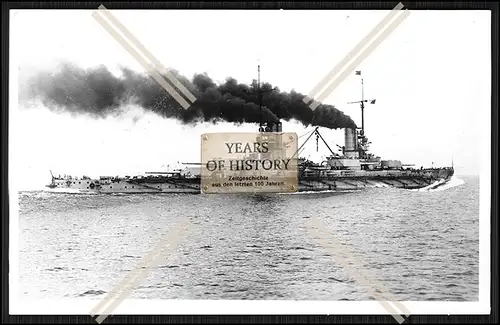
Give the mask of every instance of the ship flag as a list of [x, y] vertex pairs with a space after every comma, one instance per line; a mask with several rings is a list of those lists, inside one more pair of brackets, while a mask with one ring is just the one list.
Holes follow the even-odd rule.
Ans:
[[356, 71], [356, 75], [361, 75], [361, 71]]

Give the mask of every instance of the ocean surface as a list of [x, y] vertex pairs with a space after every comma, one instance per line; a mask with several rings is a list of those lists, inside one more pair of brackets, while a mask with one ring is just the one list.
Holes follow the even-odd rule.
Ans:
[[[355, 301], [376, 299], [375, 292], [390, 300], [441, 301], [477, 301], [479, 285], [479, 177], [453, 177], [450, 183], [432, 190], [410, 190], [387, 188], [367, 189], [359, 192], [274, 195], [183, 195], [176, 194], [103, 195], [47, 193], [40, 191], [19, 193], [19, 267], [20, 297], [60, 299], [76, 297], [102, 298], [128, 276], [135, 273], [145, 277], [134, 285], [130, 298], [167, 299], [263, 299], [286, 300], [346, 300]], [[174, 229], [185, 224], [182, 233]], [[157, 259], [143, 260], [149, 254]]]

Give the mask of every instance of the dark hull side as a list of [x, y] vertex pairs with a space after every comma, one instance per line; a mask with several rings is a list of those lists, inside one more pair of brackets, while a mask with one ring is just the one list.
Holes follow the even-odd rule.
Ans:
[[384, 171], [362, 172], [352, 173], [352, 175], [332, 176], [302, 176], [299, 180], [299, 191], [314, 191], [359, 189], [369, 187], [390, 187], [410, 189], [417, 189], [426, 187], [433, 184], [438, 181], [442, 180], [444, 182], [448, 181], [454, 174], [453, 168], [446, 169], [442, 169], [432, 169], [413, 171]]
[[[439, 181], [446, 182], [453, 176], [454, 172], [453, 168], [417, 170], [407, 171], [369, 171], [343, 172], [332, 174], [324, 171], [302, 173], [299, 179], [299, 192], [340, 191], [356, 190], [373, 187], [391, 187], [409, 189], [417, 189], [427, 187]], [[63, 191], [67, 190], [71, 191], [99, 193], [183, 193], [201, 194], [201, 178], [151, 178], [149, 179], [122, 179], [104, 183], [97, 180], [88, 180], [80, 182], [58, 182], [50, 189]]]

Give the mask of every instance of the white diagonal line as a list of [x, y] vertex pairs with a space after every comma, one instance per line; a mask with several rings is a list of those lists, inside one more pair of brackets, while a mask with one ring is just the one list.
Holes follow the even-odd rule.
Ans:
[[120, 283], [111, 290], [97, 306], [91, 311], [91, 316], [100, 315], [95, 319], [99, 324], [112, 312], [149, 273], [149, 268], [158, 265], [158, 261], [162, 261], [161, 257], [165, 257], [166, 253], [172, 252], [175, 248], [180, 243], [184, 236], [179, 236], [185, 231], [191, 231], [186, 227], [191, 224], [188, 220], [170, 230], [155, 247], [144, 256], [134, 269], [128, 273]]
[[125, 39], [115, 31], [111, 25], [107, 22], [95, 11], [92, 15], [111, 36], [126, 50], [135, 58], [137, 62], [141, 64], [150, 75], [153, 78], [176, 100], [186, 109], [190, 107], [190, 104], [181, 96], [179, 94], [156, 70], [152, 64], [147, 62], [133, 47], [129, 45]]
[[320, 90], [326, 86], [326, 85], [353, 57], [358, 54], [369, 41], [373, 39], [382, 28], [386, 26], [389, 21], [397, 14], [397, 11], [402, 9], [403, 5], [399, 2], [394, 9], [381, 21], [379, 23], [371, 32], [367, 35], [350, 51], [346, 57], [345, 57], [318, 83], [303, 100], [305, 103], [309, 103], [313, 98]]
[[[337, 240], [333, 237], [334, 241], [333, 245], [328, 245], [323, 236], [319, 236], [318, 240], [323, 247], [328, 250], [332, 257], [338, 257], [335, 261], [341, 263], [343, 267], [347, 270], [350, 275], [354, 276], [355, 280], [363, 285], [367, 289], [368, 289], [381, 305], [401, 324], [405, 320], [402, 316], [397, 314], [396, 310], [386, 301], [379, 299], [382, 296], [374, 290], [373, 287], [374, 279], [369, 280], [364, 274], [361, 274], [361, 266], [352, 253], [348, 252], [346, 248]], [[400, 311], [408, 317], [410, 314], [409, 310], [401, 303], [392, 298], [391, 298], [394, 305], [399, 308]], [[310, 223], [315, 224], [316, 228], [321, 230], [326, 235], [327, 231], [325, 226], [319, 223], [320, 222], [315, 216]], [[383, 290], [386, 295], [391, 293], [384, 286], [379, 283], [376, 287], [382, 292]], [[314, 232], [313, 227], [309, 226], [308, 229], [310, 233]], [[320, 231], [320, 230], [316, 230], [317, 235]], [[354, 266], [349, 265], [350, 261]], [[339, 256], [338, 254], [342, 254], [343, 256]], [[339, 251], [343, 249], [343, 252]]]
[[[347, 248], [343, 246], [340, 241], [333, 238], [335, 242], [333, 244], [334, 249], [330, 246], [328, 244], [321, 236], [319, 240], [324, 248], [329, 250], [330, 253], [335, 256], [337, 252], [338, 253], [342, 254], [344, 258], [340, 260], [345, 268], [349, 270], [351, 275], [355, 274], [357, 282], [363, 282], [364, 286], [371, 291], [374, 296], [380, 296], [380, 294], [376, 292], [372, 289], [370, 282], [373, 284], [374, 280], [368, 281], [367, 277], [360, 272], [361, 268], [361, 264], [357, 260], [352, 252], [349, 252]], [[409, 312], [404, 305], [394, 300], [394, 304], [398, 306], [402, 312], [406, 313], [409, 317]], [[320, 225], [316, 217], [310, 222], [316, 224], [317, 228], [321, 228], [326, 236], [326, 230], [324, 225]], [[382, 291], [383, 290], [387, 293], [389, 293], [389, 290], [379, 283], [377, 287]], [[355, 265], [353, 266], [349, 265], [348, 261]]]
[[[343, 245], [342, 245], [340, 241], [334, 237], [329, 237], [336, 241], [334, 247], [340, 248], [341, 251], [343, 247], [343, 253], [349, 260], [354, 263], [357, 267], [353, 269], [362, 279], [366, 280], [368, 278], [360, 272], [361, 268], [361, 263], [357, 259], [355, 255], [351, 252]], [[402, 304], [395, 299], [393, 299], [394, 301], [393, 303], [403, 312], [407, 315], [408, 317], [410, 313], [408, 309]], [[378, 281], [371, 280], [372, 283], [377, 282], [377, 287], [382, 290], [383, 289], [386, 293], [390, 295], [390, 291]], [[327, 234], [327, 230], [325, 226], [319, 224], [319, 220], [317, 218], [313, 218], [313, 222], [316, 222], [316, 226], [322, 227], [324, 234]], [[375, 292], [375, 295], [379, 295], [379, 294]]]
[[[172, 234], [177, 234], [180, 227], [178, 224], [174, 229], [170, 230], [168, 234], [164, 236], [162, 240], [157, 243], [157, 245], [144, 256], [132, 271], [128, 273], [120, 283], [116, 286], [113, 289], [93, 310], [92, 316], [103, 313], [104, 306], [110, 303], [110, 299], [115, 295], [115, 299], [118, 299], [120, 295], [123, 295], [127, 285], [132, 285], [137, 284], [139, 276], [144, 277], [140, 275], [146, 275], [148, 268], [152, 266], [152, 262], [164, 251], [166, 242], [169, 237], [173, 237]], [[173, 243], [178, 242], [179, 237], [175, 237]], [[175, 245], [171, 244], [167, 246], [171, 249]]]
[[410, 15], [410, 11], [404, 10], [402, 14], [398, 16], [390, 26], [385, 30], [350, 64], [347, 67], [342, 73], [342, 74], [333, 80], [332, 84], [325, 89], [316, 99], [310, 106], [314, 110], [320, 103], [322, 101], [346, 79], [348, 75], [352, 73], [360, 63], [366, 59], [402, 22], [405, 19]]
[[[403, 8], [403, 4], [399, 3], [378, 25], [355, 46], [342, 61], [337, 64], [311, 91], [308, 95], [302, 99], [306, 103], [313, 101], [309, 106], [314, 110], [319, 104], [319, 100], [314, 100], [314, 96], [330, 82], [358, 53], [363, 59], [355, 61], [359, 64], [367, 55], [363, 55], [366, 50], [361, 51], [369, 42], [373, 40], [378, 33], [398, 14], [399, 10]], [[380, 44], [383, 40], [389, 36], [389, 33], [382, 33], [376, 38], [374, 42], [378, 39], [382, 39], [376, 44]], [[332, 91], [336, 86], [329, 90]], [[387, 29], [391, 31], [394, 29]], [[369, 51], [372, 52], [374, 48]], [[343, 81], [344, 77], [339, 83]], [[327, 95], [321, 97], [325, 98]], [[351, 68], [355, 70], [355, 67]]]
[[[97, 313], [100, 315], [96, 320], [100, 324], [130, 293], [138, 284], [142, 280], [148, 275], [148, 269], [155, 258], [164, 255], [160, 255], [164, 249], [164, 241], [160, 241], [157, 246], [144, 257], [134, 270], [116, 287], [112, 291], [101, 303], [95, 310], [98, 311], [103, 310], [104, 306], [108, 305], [104, 311], [100, 312], [93, 312], [92, 317]], [[179, 242], [179, 237], [176, 237], [171, 245], [169, 245], [170, 251], [173, 249], [174, 244]]]
[[152, 53], [146, 49], [142, 43], [115, 17], [111, 12], [104, 7], [104, 5], [100, 5], [99, 8], [103, 15], [112, 22], [123, 35], [127, 37], [131, 44], [140, 50], [154, 65], [160, 72], [165, 73], [166, 77], [179, 89], [181, 93], [185, 96], [192, 102], [196, 101], [196, 97], [181, 83], [178, 80], [171, 72], [166, 69], [156, 57], [154, 57]]
[[[347, 269], [350, 275], [354, 275], [355, 280], [364, 286], [368, 290], [369, 290], [372, 295], [377, 298], [377, 301], [389, 312], [400, 324], [404, 322], [404, 318], [398, 314], [390, 304], [386, 301], [379, 299], [380, 295], [373, 289], [371, 284], [366, 277], [357, 272], [356, 267], [351, 267], [348, 262], [348, 260], [352, 262], [352, 257], [346, 257], [336, 259], [337, 262], [340, 262], [345, 269]], [[328, 246], [329, 245], [325, 241], [320, 239], [322, 245], [331, 255], [339, 257], [335, 253], [334, 249]]]

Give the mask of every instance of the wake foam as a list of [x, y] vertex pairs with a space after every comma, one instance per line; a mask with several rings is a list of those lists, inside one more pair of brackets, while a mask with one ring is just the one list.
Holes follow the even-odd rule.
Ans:
[[451, 179], [447, 181], [443, 179], [437, 181], [425, 187], [418, 189], [412, 189], [409, 191], [424, 192], [435, 192], [447, 190], [464, 184], [466, 182], [454, 175], [450, 178]]

